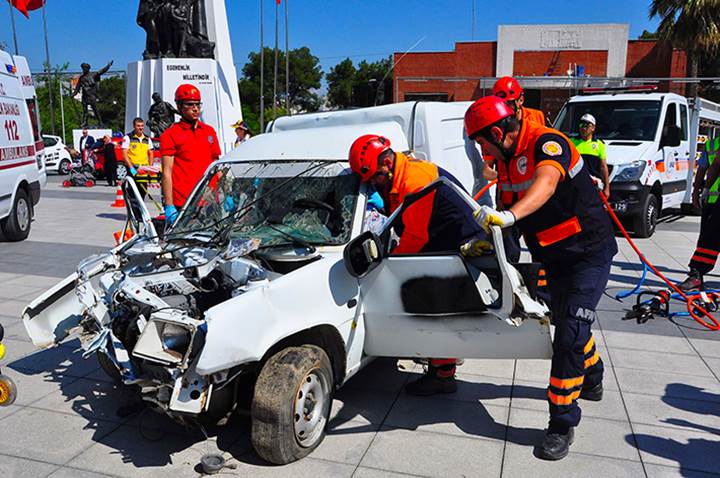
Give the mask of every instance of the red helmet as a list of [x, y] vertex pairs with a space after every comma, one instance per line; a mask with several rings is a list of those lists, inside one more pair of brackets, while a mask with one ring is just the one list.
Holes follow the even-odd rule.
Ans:
[[189, 84], [182, 84], [176, 89], [175, 96], [175, 102], [190, 101], [200, 101], [201, 97], [199, 89], [193, 85]]
[[390, 150], [390, 140], [382, 136], [371, 134], [360, 136], [355, 140], [352, 145], [349, 152], [349, 161], [352, 171], [358, 174], [363, 182], [367, 182], [376, 174], [378, 167], [378, 158], [385, 152]]
[[492, 94], [506, 100], [516, 100], [523, 94], [523, 90], [518, 81], [514, 77], [506, 76], [497, 80], [494, 85], [492, 90]]
[[479, 99], [472, 104], [466, 112], [464, 117], [466, 131], [469, 137], [472, 137], [482, 130], [502, 120], [507, 117], [516, 115], [511, 107], [507, 105], [505, 101], [496, 95], [490, 95]]

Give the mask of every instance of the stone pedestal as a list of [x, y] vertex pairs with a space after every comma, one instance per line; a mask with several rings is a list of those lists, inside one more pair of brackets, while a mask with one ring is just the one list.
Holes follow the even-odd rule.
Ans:
[[167, 58], [134, 62], [128, 65], [127, 78], [125, 128], [126, 132], [132, 130], [132, 119], [139, 116], [147, 121], [153, 93], [159, 92], [164, 101], [174, 104], [174, 92], [178, 85], [185, 83], [193, 84], [201, 91], [203, 106], [201, 120], [215, 127], [224, 154], [231, 149], [236, 136], [231, 125], [242, 118], [236, 71], [233, 59], [225, 4], [225, 0], [205, 0], [209, 40], [215, 44], [214, 59], [173, 59]]

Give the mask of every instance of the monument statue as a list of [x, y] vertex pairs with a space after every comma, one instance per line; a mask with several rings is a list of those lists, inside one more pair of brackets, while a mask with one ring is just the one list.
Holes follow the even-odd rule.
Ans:
[[137, 24], [147, 32], [146, 47], [143, 55], [143, 59], [170, 58], [214, 58], [214, 43], [209, 40], [206, 15], [205, 0], [140, 0], [137, 18]]
[[99, 112], [97, 108], [98, 94], [98, 86], [102, 75], [106, 73], [112, 65], [114, 61], [110, 61], [106, 66], [96, 72], [91, 72], [91, 66], [87, 63], [81, 63], [82, 74], [79, 78], [76, 87], [72, 94], [73, 97], [82, 92], [82, 97], [83, 112], [81, 124], [84, 128], [88, 126], [89, 109], [92, 108], [93, 114], [98, 122], [98, 126], [102, 126], [102, 120]]
[[153, 102], [148, 112], [148, 127], [153, 132], [155, 137], [159, 137], [166, 129], [174, 123], [174, 115], [181, 115], [172, 104], [164, 101], [159, 93], [155, 92], [152, 96]]

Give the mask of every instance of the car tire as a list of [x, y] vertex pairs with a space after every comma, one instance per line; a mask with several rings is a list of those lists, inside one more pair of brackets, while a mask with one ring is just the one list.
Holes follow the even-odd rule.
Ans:
[[639, 215], [634, 218], [633, 226], [633, 230], [638, 238], [649, 238], [654, 234], [658, 219], [660, 215], [660, 207], [658, 199], [656, 195], [651, 193], [647, 195], [640, 211]]
[[306, 345], [298, 347], [289, 347], [272, 356], [264, 365], [256, 381], [251, 409], [251, 441], [256, 452], [264, 459], [273, 464], [287, 464], [303, 458], [312, 452], [324, 439], [332, 401], [333, 373], [330, 361], [324, 350], [316, 346]]
[[120, 372], [116, 366], [112, 361], [105, 353], [99, 351], [95, 353], [97, 360], [100, 367], [107, 376], [112, 379], [114, 383], [118, 384], [122, 384], [122, 380]]
[[126, 165], [124, 164], [119, 164], [117, 165], [116, 174], [117, 180], [122, 182], [128, 175], [128, 170]]
[[61, 160], [58, 166], [58, 173], [61, 175], [65, 175], [69, 174], [70, 170], [71, 163], [68, 159], [65, 159]]
[[32, 206], [27, 193], [24, 189], [18, 189], [13, 206], [8, 217], [2, 220], [0, 227], [6, 239], [10, 241], [21, 241], [27, 238], [30, 232], [33, 213]]

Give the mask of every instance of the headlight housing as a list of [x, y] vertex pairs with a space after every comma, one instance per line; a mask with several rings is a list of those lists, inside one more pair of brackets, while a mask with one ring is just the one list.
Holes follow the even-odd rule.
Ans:
[[176, 365], [183, 366], [187, 361], [190, 353], [197, 329], [190, 324], [173, 320], [164, 320], [156, 316], [171, 311], [157, 311], [150, 319], [144, 327], [132, 352], [133, 356], [167, 365]]
[[182, 326], [171, 323], [164, 323], [161, 333], [161, 342], [165, 351], [171, 354], [176, 354], [180, 357], [183, 357], [186, 353], [192, 340], [192, 331]]
[[636, 160], [630, 163], [618, 166], [618, 173], [614, 176], [613, 182], [633, 182], [639, 180], [643, 173], [647, 165], [645, 161]]

